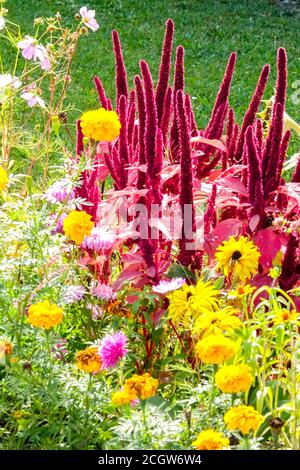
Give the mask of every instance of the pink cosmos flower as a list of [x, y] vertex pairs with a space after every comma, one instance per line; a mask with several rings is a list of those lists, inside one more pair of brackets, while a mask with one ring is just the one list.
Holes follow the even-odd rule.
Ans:
[[117, 299], [116, 298], [116, 294], [110, 286], [106, 284], [101, 283], [95, 284], [92, 288], [91, 294], [96, 297], [102, 300], [108, 301]]
[[99, 347], [99, 354], [101, 358], [102, 364], [102, 369], [107, 369], [111, 367], [115, 367], [120, 361], [128, 352], [127, 346], [128, 338], [123, 332], [119, 331], [111, 335], [106, 335], [102, 340]]
[[86, 237], [85, 238], [81, 246], [85, 249], [89, 249], [98, 252], [101, 250], [106, 250], [111, 249], [115, 241], [115, 234], [111, 231], [110, 231], [103, 227], [94, 227], [91, 232], [90, 236]]
[[51, 67], [51, 63], [49, 59], [47, 51], [44, 46], [38, 44], [36, 39], [26, 35], [24, 40], [18, 42], [17, 47], [22, 50], [22, 56], [27, 60], [40, 61], [41, 68], [44, 70], [49, 70]]
[[186, 282], [185, 279], [179, 278], [173, 278], [175, 279], [163, 280], [162, 280], [156, 285], [152, 287], [153, 292], [161, 294], [165, 294], [171, 291], [179, 289]]
[[79, 12], [82, 18], [83, 22], [84, 25], [90, 29], [95, 32], [96, 31], [99, 29], [99, 25], [96, 20], [95, 17], [95, 10], [87, 10], [89, 9], [85, 6], [80, 8]]
[[27, 92], [23, 92], [21, 95], [22, 98], [26, 101], [28, 106], [32, 108], [32, 107], [37, 106], [35, 105], [42, 107], [40, 108], [45, 109], [46, 106], [44, 100], [41, 98], [36, 94], [33, 92], [29, 91]]

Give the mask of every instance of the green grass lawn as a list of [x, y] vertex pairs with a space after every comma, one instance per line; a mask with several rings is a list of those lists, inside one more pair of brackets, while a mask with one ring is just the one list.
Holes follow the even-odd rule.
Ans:
[[[289, 60], [289, 87], [287, 110], [296, 120], [300, 120], [300, 106], [293, 105], [290, 99], [293, 92], [291, 84], [300, 77], [299, 16], [282, 14], [275, 2], [265, 0], [208, 0], [146, 0], [89, 0], [86, 5], [96, 10], [100, 29], [82, 39], [73, 69], [73, 80], [69, 94], [68, 103], [75, 105], [78, 111], [74, 111], [74, 115], [97, 105], [96, 94], [93, 87], [92, 78], [95, 73], [100, 75], [109, 96], [114, 96], [114, 61], [111, 44], [111, 29], [116, 28], [120, 34], [129, 78], [131, 85], [133, 76], [139, 71], [138, 61], [143, 58], [149, 62], [153, 75], [156, 80], [165, 21], [170, 17], [174, 20], [176, 29], [175, 38], [175, 45], [182, 44], [186, 50], [186, 88], [194, 98], [194, 104], [199, 125], [204, 126], [211, 111], [212, 103], [223, 75], [224, 66], [231, 51], [237, 51], [238, 58], [231, 96], [231, 101], [239, 119], [245, 111], [263, 64], [270, 63], [272, 68], [269, 87], [265, 96], [270, 96], [275, 79], [276, 51], [279, 46], [283, 46], [287, 49]], [[8, 0], [5, 4], [14, 20], [20, 23], [26, 33], [31, 27], [33, 18], [39, 16], [52, 16], [59, 10], [65, 19], [71, 22], [75, 13], [85, 4], [84, 0]]]

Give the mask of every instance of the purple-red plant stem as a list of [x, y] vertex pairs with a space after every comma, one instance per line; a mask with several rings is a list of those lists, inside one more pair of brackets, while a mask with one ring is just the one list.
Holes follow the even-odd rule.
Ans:
[[97, 91], [99, 100], [101, 105], [104, 109], [107, 109], [107, 99], [103, 85], [100, 78], [97, 76], [95, 76], [94, 79], [95, 86]]

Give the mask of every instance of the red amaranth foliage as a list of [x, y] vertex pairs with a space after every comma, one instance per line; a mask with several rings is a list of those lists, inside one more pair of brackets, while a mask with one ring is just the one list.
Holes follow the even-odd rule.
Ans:
[[282, 271], [279, 279], [279, 283], [281, 287], [286, 291], [293, 288], [293, 286], [297, 283], [300, 278], [300, 268], [299, 259], [297, 256], [297, 252], [299, 249], [299, 237], [293, 234], [291, 234], [288, 240], [286, 250], [282, 264]]
[[[145, 98], [141, 80], [140, 76], [135, 76], [134, 81], [135, 82], [138, 110], [139, 119], [138, 132], [139, 159], [138, 161], [139, 165], [143, 165], [146, 163], [145, 152], [145, 137], [146, 115]], [[142, 189], [145, 187], [146, 179], [146, 172], [139, 170], [138, 172], [137, 185], [137, 189]]]
[[174, 24], [172, 20], [168, 19], [166, 23], [166, 28], [164, 40], [162, 50], [160, 67], [158, 81], [155, 94], [157, 113], [158, 125], [160, 128], [162, 119], [165, 109], [165, 97], [167, 92], [170, 75], [171, 64], [172, 48], [174, 32]]
[[177, 109], [176, 107], [177, 93], [179, 90], [184, 91], [184, 49], [182, 46], [178, 46], [176, 53], [176, 57], [174, 77], [173, 94], [173, 120], [170, 132], [170, 155], [173, 163], [177, 163], [180, 161], [179, 146], [179, 133], [177, 117]]
[[113, 46], [115, 57], [115, 62], [116, 84], [116, 93], [117, 91], [116, 99], [117, 104], [121, 95], [125, 96], [126, 99], [128, 99], [128, 90], [127, 77], [126, 70], [123, 57], [121, 45], [117, 31], [114, 30], [112, 33]]
[[[185, 222], [179, 242], [179, 250], [178, 261], [185, 265], [189, 265], [193, 254], [192, 250], [187, 249], [187, 243], [192, 241], [193, 234], [195, 231], [195, 212], [193, 198], [193, 181], [191, 155], [190, 130], [188, 118], [185, 111], [184, 100], [184, 95], [182, 90], [178, 90], [176, 98], [178, 126], [179, 130], [180, 154], [180, 193], [179, 200], [182, 212], [184, 215], [189, 207], [191, 214], [191, 218], [188, 223]], [[188, 237], [187, 232], [190, 232]]]
[[249, 107], [245, 114], [242, 125], [237, 145], [235, 158], [238, 162], [241, 158], [243, 150], [245, 135], [245, 133], [248, 127], [254, 123], [259, 107], [261, 101], [263, 97], [264, 91], [268, 80], [270, 69], [270, 67], [267, 63], [263, 68], [260, 76], [258, 80], [256, 88], [251, 100]]
[[105, 91], [102, 83], [100, 78], [97, 76], [95, 76], [94, 79], [95, 86], [98, 94], [99, 101], [101, 105], [104, 109], [108, 109], [107, 103], [107, 99]]
[[76, 153], [78, 156], [82, 153], [84, 149], [83, 139], [84, 137], [81, 128], [80, 120], [77, 120], [76, 127]]
[[296, 167], [294, 172], [292, 176], [292, 182], [295, 183], [300, 183], [300, 152], [298, 155], [298, 159]]
[[211, 229], [215, 227], [216, 223], [216, 203], [217, 189], [217, 185], [215, 184], [212, 186], [212, 190], [211, 195], [208, 202], [207, 208], [204, 214], [204, 235], [208, 235], [210, 233]]
[[258, 214], [258, 215], [262, 216], [264, 212], [264, 199], [262, 183], [261, 164], [259, 157], [257, 140], [254, 134], [252, 126], [249, 126], [246, 132], [245, 146], [247, 150], [248, 181], [248, 195], [249, 201], [252, 207], [251, 212], [251, 216]]
[[164, 145], [166, 146], [168, 143], [168, 134], [170, 122], [173, 110], [172, 101], [172, 87], [168, 87], [165, 97], [164, 104], [164, 110], [160, 125], [161, 131], [162, 129]]

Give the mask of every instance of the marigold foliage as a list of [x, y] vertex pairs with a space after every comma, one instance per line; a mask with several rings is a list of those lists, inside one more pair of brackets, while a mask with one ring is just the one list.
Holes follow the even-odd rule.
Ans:
[[110, 142], [119, 136], [121, 126], [118, 115], [115, 111], [111, 111], [101, 108], [97, 110], [88, 111], [83, 114], [80, 119], [80, 123], [82, 131], [85, 137], [91, 138], [96, 141], [106, 141]]
[[192, 442], [192, 444], [196, 449], [201, 450], [221, 450], [229, 447], [229, 438], [225, 437], [223, 433], [215, 431], [211, 429], [200, 432], [195, 441]]
[[91, 216], [84, 211], [71, 211], [66, 217], [63, 221], [63, 226], [65, 234], [74, 242], [79, 245], [83, 242], [85, 236], [89, 236], [93, 227], [93, 223], [91, 220]]
[[63, 318], [63, 309], [59, 307], [55, 304], [52, 304], [47, 300], [30, 305], [28, 312], [28, 318], [27, 316], [28, 321], [32, 326], [47, 329], [49, 329], [60, 324]]

